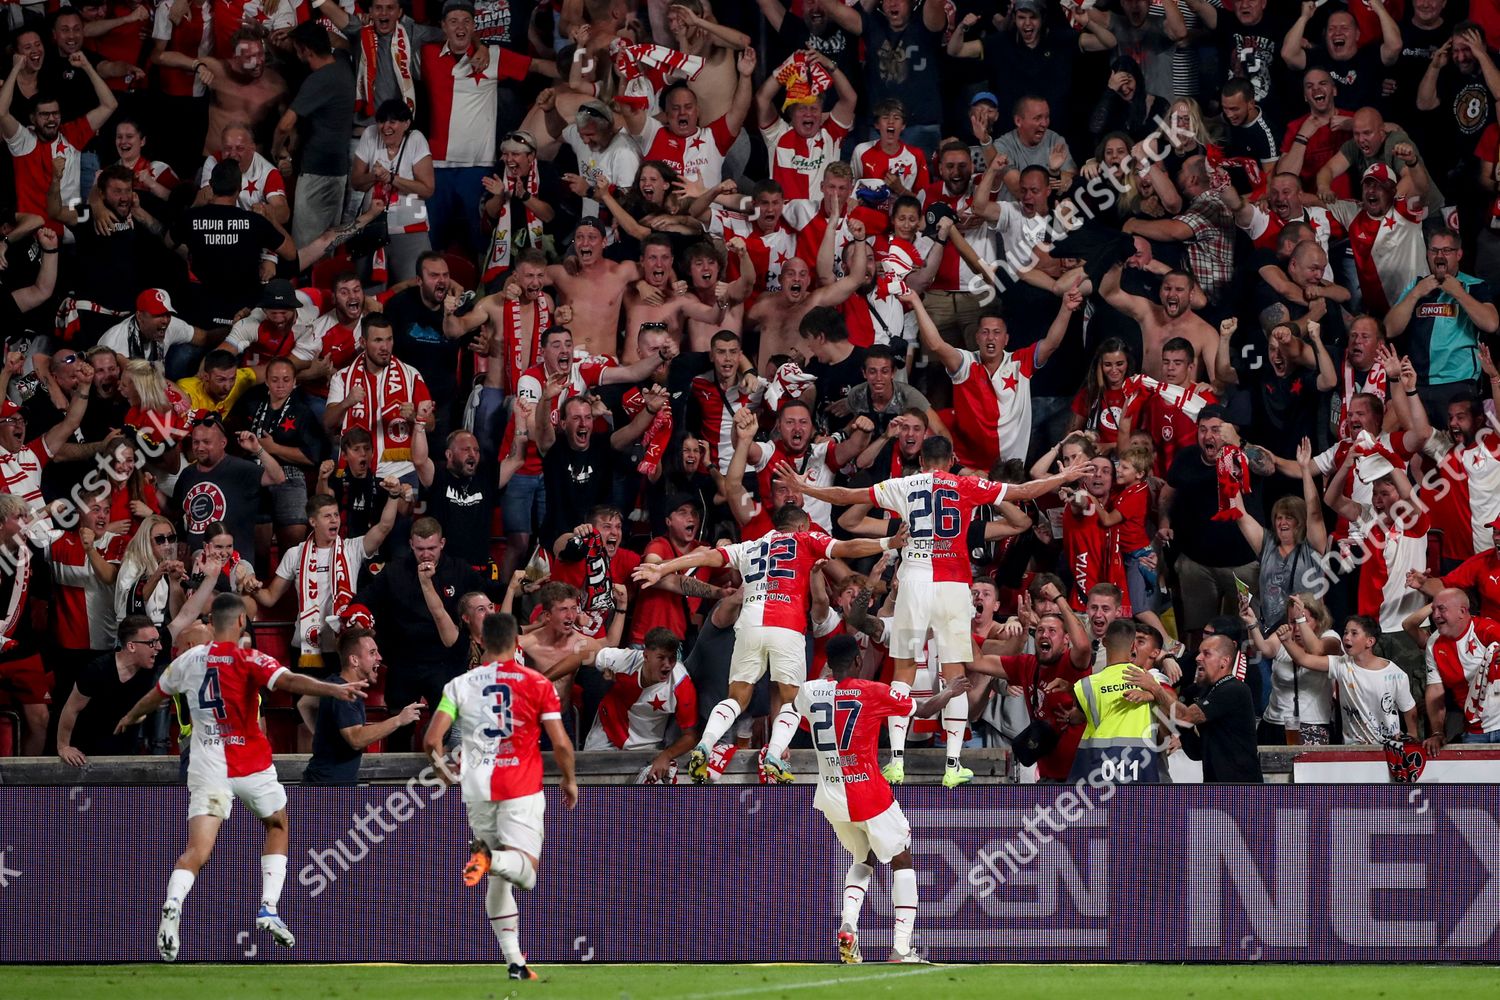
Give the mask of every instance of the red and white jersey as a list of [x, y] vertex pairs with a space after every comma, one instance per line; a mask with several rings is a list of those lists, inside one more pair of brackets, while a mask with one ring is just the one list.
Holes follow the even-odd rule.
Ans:
[[643, 153], [642, 160], [658, 160], [668, 163], [684, 177], [697, 180], [706, 188], [719, 184], [723, 178], [723, 165], [725, 156], [737, 138], [723, 117], [685, 137], [677, 135], [654, 118], [648, 117], [638, 141]]
[[17, 211], [37, 215], [49, 220], [48, 227], [61, 234], [66, 232], [59, 222], [51, 221], [47, 208], [48, 193], [52, 182], [55, 161], [60, 158], [65, 161], [59, 184], [61, 199], [65, 206], [78, 204], [80, 197], [80, 150], [92, 140], [96, 132], [84, 117], [62, 124], [57, 137], [49, 143], [41, 143], [32, 127], [23, 127], [5, 141], [14, 161], [13, 166]]
[[561, 718], [559, 700], [553, 684], [540, 673], [512, 659], [486, 663], [448, 681], [437, 710], [451, 716], [462, 740], [462, 795], [464, 802], [491, 802], [525, 797], [543, 790], [543, 767], [539, 743], [544, 720]]
[[1418, 591], [1409, 589], [1406, 584], [1407, 573], [1412, 570], [1426, 572], [1429, 523], [1429, 515], [1424, 511], [1413, 516], [1408, 527], [1378, 525], [1365, 530], [1364, 543], [1370, 554], [1369, 560], [1360, 570], [1358, 588], [1358, 613], [1378, 619], [1383, 633], [1400, 632], [1405, 618], [1424, 604], [1427, 599]]
[[1132, 376], [1125, 385], [1125, 411], [1131, 421], [1133, 430], [1143, 431], [1150, 435], [1155, 445], [1155, 462], [1153, 473], [1159, 477], [1165, 477], [1179, 448], [1195, 443], [1197, 415], [1203, 407], [1217, 402], [1217, 397], [1206, 384], [1199, 383], [1182, 386], [1159, 382], [1146, 376]]
[[1453, 640], [1435, 632], [1429, 638], [1426, 649], [1426, 684], [1443, 686], [1463, 708], [1468, 733], [1479, 734], [1500, 729], [1500, 623], [1488, 618], [1473, 617], [1464, 636]]
[[489, 62], [483, 72], [474, 68], [467, 53], [460, 57], [451, 52], [446, 43], [423, 45], [420, 56], [422, 84], [428, 97], [430, 127], [427, 136], [434, 167], [491, 167], [495, 162], [496, 121], [499, 79], [523, 80], [531, 68], [531, 58], [494, 45], [488, 46]]
[[710, 462], [718, 467], [720, 474], [726, 474], [733, 455], [733, 416], [739, 409], [757, 404], [755, 397], [736, 384], [726, 391], [719, 385], [716, 373], [711, 371], [706, 374], [695, 376], [690, 384], [690, 391], [701, 415], [700, 426], [694, 430], [708, 445]]
[[826, 166], [838, 159], [841, 146], [851, 127], [840, 123], [830, 115], [826, 118], [822, 127], [811, 137], [805, 138], [795, 132], [785, 120], [778, 117], [771, 127], [761, 130], [771, 161], [771, 179], [781, 185], [787, 200], [812, 199], [819, 192]]
[[1119, 541], [1120, 525], [1103, 527], [1098, 516], [1098, 503], [1091, 498], [1087, 512], [1079, 513], [1072, 503], [1064, 504], [1062, 516], [1062, 540], [1065, 559], [1073, 584], [1069, 593], [1070, 603], [1075, 610], [1083, 610], [1087, 603], [1087, 596], [1091, 588], [1101, 582], [1115, 583], [1125, 592], [1126, 584]]
[[[165, 51], [180, 54], [196, 60], [213, 54], [213, 0], [190, 0], [180, 21], [174, 25], [171, 15], [176, 5], [173, 0], [158, 0], [152, 21], [151, 37], [153, 41], [166, 42]], [[205, 96], [207, 89], [198, 78], [196, 72], [159, 65], [157, 69], [160, 89], [165, 94], [172, 96]], [[231, 32], [240, 24], [235, 20]]]
[[1365, 310], [1382, 316], [1399, 298], [1407, 286], [1427, 270], [1422, 222], [1427, 218], [1426, 208], [1416, 199], [1398, 198], [1384, 216], [1378, 219], [1370, 217], [1356, 201], [1339, 201], [1330, 207], [1331, 214], [1347, 228]]
[[742, 609], [735, 624], [736, 632], [765, 627], [785, 628], [800, 633], [808, 631], [809, 585], [813, 569], [817, 562], [829, 558], [834, 538], [820, 532], [789, 532], [774, 531], [757, 539], [719, 547], [718, 551], [729, 566], [735, 569], [743, 579]]
[[[771, 232], [763, 232], [744, 217], [725, 213], [722, 218], [722, 229], [725, 235], [739, 235], [745, 240], [747, 253], [755, 269], [755, 293], [780, 291], [781, 287], [780, 275], [784, 264], [798, 254], [799, 230], [784, 220]], [[741, 277], [738, 254], [729, 254], [726, 280], [732, 282]], [[815, 268], [816, 260], [809, 264]]]
[[859, 823], [882, 814], [894, 801], [890, 787], [880, 770], [877, 747], [884, 720], [889, 717], [905, 718], [915, 714], [917, 703], [912, 697], [897, 697], [885, 683], [849, 677], [842, 680], [824, 679], [809, 681], [800, 686], [795, 705], [809, 725], [820, 771], [813, 806], [831, 820]]
[[851, 158], [851, 166], [856, 179], [867, 178], [883, 181], [888, 175], [895, 174], [908, 191], [922, 192], [930, 183], [925, 152], [902, 142], [895, 153], [886, 153], [877, 139], [857, 145]]
[[[1371, 506], [1373, 490], [1373, 478], [1368, 481], [1359, 474], [1360, 464], [1368, 460], [1362, 458], [1356, 460], [1353, 474], [1346, 477], [1344, 494], [1363, 508]], [[1355, 446], [1352, 440], [1342, 440], [1314, 457], [1314, 465], [1320, 474], [1330, 477], [1343, 464], [1349, 450]], [[1404, 434], [1399, 431], [1393, 434], [1388, 431], [1375, 437], [1376, 443], [1383, 449], [1395, 455], [1404, 462], [1413, 456], [1405, 447]], [[1336, 536], [1360, 537], [1361, 525], [1340, 517], [1335, 530]]]
[[[238, 201], [239, 207], [249, 212], [256, 204], [267, 204], [271, 198], [286, 198], [285, 184], [281, 175], [268, 160], [257, 152], [252, 154], [250, 166], [242, 171], [242, 183]], [[199, 188], [208, 186], [213, 169], [222, 157], [216, 154], [207, 157], [200, 172]]]
[[973, 583], [967, 535], [976, 506], [997, 503], [1006, 496], [1007, 486], [980, 478], [954, 475], [948, 472], [922, 472], [915, 475], [886, 480], [870, 488], [871, 502], [905, 520], [911, 539], [901, 552], [898, 575], [902, 588], [917, 587], [933, 583], [954, 582], [969, 585]]
[[3, 492], [19, 496], [31, 507], [35, 508], [42, 504], [41, 471], [51, 457], [44, 438], [39, 437], [13, 453], [0, 446], [0, 478], [3, 482]]
[[243, 649], [233, 642], [215, 641], [191, 649], [174, 659], [157, 682], [157, 690], [164, 695], [184, 695], [191, 714], [192, 742], [189, 765], [189, 782], [223, 783], [227, 779], [259, 773], [272, 765], [272, 747], [259, 726], [260, 688], [274, 689], [277, 680], [288, 669], [269, 656], [255, 649]]
[[[48, 548], [48, 559], [53, 581], [50, 615], [54, 638], [61, 648], [75, 650], [112, 648], [116, 640], [114, 633], [114, 587], [100, 579], [77, 532], [71, 531], [60, 535]], [[95, 541], [94, 548], [110, 563], [119, 566], [128, 536], [106, 533]]]
[[[967, 291], [976, 287], [976, 274], [962, 258], [952, 241], [945, 246], [943, 257], [930, 289], [942, 291]], [[949, 205], [961, 219], [972, 212], [972, 187], [955, 196], [949, 192], [945, 183], [939, 181], [916, 193], [924, 211], [939, 203]], [[994, 242], [991, 238], [995, 228], [987, 223], [982, 223], [975, 228], [964, 231], [963, 235], [979, 255], [993, 265], [997, 262], [993, 252]], [[980, 276], [977, 281], [983, 282], [987, 280]]]
[[319, 357], [321, 340], [313, 331], [313, 323], [318, 319], [318, 309], [305, 302], [305, 293], [299, 293], [299, 298], [304, 298], [304, 303], [297, 311], [290, 327], [284, 330], [278, 330], [266, 321], [264, 311], [258, 308], [234, 323], [225, 342], [225, 347], [240, 354], [243, 364], [259, 367], [274, 358], [291, 358], [310, 362]]
[[1500, 514], [1500, 442], [1496, 442], [1493, 435], [1482, 435], [1476, 443], [1467, 447], [1455, 447], [1452, 453], [1464, 471], [1467, 484], [1469, 523], [1474, 553], [1482, 551], [1493, 546], [1493, 530], [1489, 526]]
[[1478, 592], [1480, 600], [1477, 616], [1500, 620], [1500, 554], [1494, 547], [1488, 547], [1466, 560], [1453, 571], [1440, 577], [1445, 587], [1458, 588]]
[[[770, 445], [764, 444], [751, 445], [759, 449], [758, 456], [753, 460], [752, 468], [757, 474], [757, 492], [760, 497], [771, 497], [772, 470], [781, 460], [790, 463], [800, 475], [808, 476], [811, 483], [817, 486], [833, 486], [838, 469], [834, 442], [829, 438], [812, 445], [800, 454], [791, 454], [778, 439]], [[831, 531], [832, 506], [827, 502], [805, 496], [802, 507], [814, 524], [826, 531]]]
[[[1306, 222], [1313, 231], [1315, 239], [1327, 254], [1331, 241], [1342, 239], [1345, 235], [1344, 227], [1337, 218], [1333, 217], [1327, 208], [1320, 206], [1304, 206], [1302, 218], [1293, 220], [1287, 220], [1251, 201], [1252, 214], [1249, 224], [1241, 227], [1251, 238], [1257, 249], [1274, 249], [1279, 235], [1284, 227], [1294, 221]], [[1325, 269], [1325, 280], [1332, 280], [1331, 265]]]
[[[354, 361], [363, 349], [361, 318], [350, 324], [343, 323], [337, 310], [332, 308], [319, 315], [310, 325], [310, 331], [317, 344], [317, 356], [327, 361], [335, 371], [345, 368]], [[327, 396], [327, 385], [303, 383], [303, 390], [314, 394]]]
[[681, 731], [689, 731], [697, 725], [697, 692], [683, 664], [677, 661], [669, 674], [656, 683], [642, 687], [640, 671], [645, 654], [637, 649], [607, 648], [599, 651], [596, 660], [597, 669], [614, 673], [613, 683], [601, 701], [595, 721], [584, 745], [584, 750], [625, 750], [658, 749], [663, 745], [670, 721], [675, 721]]
[[[568, 399], [585, 393], [590, 389], [599, 386], [602, 373], [608, 368], [617, 366], [613, 358], [590, 355], [582, 349], [576, 349], [570, 369], [569, 382], [551, 402], [549, 418], [555, 425], [562, 406]], [[516, 397], [536, 406], [540, 404], [547, 375], [542, 364], [537, 364], [526, 370], [517, 382]], [[528, 440], [525, 462], [519, 472], [526, 475], [536, 475], [542, 471], [541, 456], [533, 441]], [[508, 421], [504, 441], [514, 440], [514, 415]]]
[[1000, 459], [1025, 458], [1031, 434], [1031, 411], [1030, 380], [1036, 369], [1034, 344], [1017, 351], [1004, 353], [997, 368], [990, 373], [973, 352], [962, 350], [959, 367], [950, 374], [954, 388], [954, 452], [961, 466], [988, 471]]

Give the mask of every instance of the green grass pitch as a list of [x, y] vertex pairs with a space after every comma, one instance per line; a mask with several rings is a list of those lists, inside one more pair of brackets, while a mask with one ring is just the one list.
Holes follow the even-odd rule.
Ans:
[[1167, 995], [1188, 998], [1238, 995], [1263, 1000], [1300, 1000], [1320, 996], [1361, 996], [1371, 1000], [1441, 994], [1446, 999], [1494, 997], [1494, 967], [1273, 965], [1195, 966], [1135, 965], [1062, 966], [970, 965], [895, 966], [873, 963], [858, 967], [830, 965], [566, 965], [537, 967], [541, 982], [509, 982], [503, 965], [179, 966], [15, 966], [5, 969], [3, 995], [16, 1000], [91, 998], [122, 1000], [211, 997], [215, 1000], [324, 1000], [418, 1000], [437, 996], [445, 1000], [510, 1000], [530, 996], [545, 1000], [703, 1000], [786, 997], [804, 1000], [927, 996], [937, 1000], [989, 1000], [998, 995], [1158, 1000]]

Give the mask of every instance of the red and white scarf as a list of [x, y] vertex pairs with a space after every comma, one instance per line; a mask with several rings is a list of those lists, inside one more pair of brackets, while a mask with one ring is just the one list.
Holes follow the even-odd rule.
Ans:
[[[501, 277], [510, 267], [516, 251], [539, 246], [543, 235], [543, 222], [525, 205], [525, 201], [536, 196], [539, 191], [539, 172], [535, 163], [526, 178], [514, 177], [507, 172], [504, 177], [507, 196], [501, 200], [499, 214], [492, 234], [482, 280], [488, 284]], [[518, 200], [524, 213], [524, 223], [519, 233], [513, 233], [514, 222], [513, 209]]]
[[784, 397], [800, 398], [802, 391], [808, 384], [816, 381], [815, 377], [805, 373], [796, 363], [788, 362], [778, 368], [765, 395], [765, 404], [772, 413], [777, 412]]
[[16, 643], [12, 637], [26, 606], [25, 599], [29, 589], [31, 572], [32, 550], [23, 537], [15, 540], [14, 580], [8, 603], [0, 620], [0, 653], [9, 649]]
[[404, 363], [393, 357], [378, 376], [368, 371], [366, 359], [362, 357], [347, 369], [346, 394], [357, 385], [365, 389], [365, 399], [349, 408], [345, 415], [342, 430], [357, 426], [370, 431], [375, 440], [377, 461], [398, 462], [411, 460], [412, 424], [398, 415], [403, 403], [417, 404], [414, 397], [415, 373]]
[[[361, 71], [357, 78], [357, 110], [361, 117], [373, 117], [375, 110], [375, 85], [378, 60], [378, 38], [374, 25], [368, 25], [360, 34], [362, 61]], [[411, 54], [411, 43], [406, 31], [399, 18], [390, 38], [390, 54], [401, 97], [410, 109], [415, 111], [415, 80]]]
[[1226, 443], [1221, 448], [1216, 464], [1218, 495], [1218, 511], [1211, 517], [1212, 521], [1231, 521], [1240, 519], [1245, 514], [1242, 510], [1233, 506], [1232, 501], [1243, 493], [1250, 493], [1250, 472], [1248, 460], [1241, 448]]
[[[297, 629], [304, 649], [315, 651], [320, 649], [321, 631], [325, 621], [322, 606], [322, 582], [316, 570], [317, 550], [313, 537], [309, 537], [303, 544], [298, 576], [299, 594]], [[336, 535], [331, 546], [332, 609], [326, 620], [329, 624], [341, 620], [352, 604], [354, 579], [344, 547], [344, 540]]]
[[543, 291], [531, 305], [534, 310], [535, 322], [530, 336], [525, 336], [525, 326], [523, 320], [523, 305], [517, 298], [505, 301], [502, 317], [503, 326], [500, 334], [504, 348], [507, 368], [504, 374], [508, 395], [515, 395], [520, 375], [533, 365], [539, 356], [541, 334], [551, 325], [552, 313], [552, 304], [549, 296]]
[[687, 54], [672, 48], [652, 44], [632, 45], [617, 37], [611, 44], [609, 49], [615, 71], [623, 85], [616, 99], [621, 105], [636, 109], [647, 109], [654, 105], [658, 94], [673, 73], [679, 73], [688, 80], [696, 78], [706, 64], [702, 57]]
[[833, 85], [833, 78], [822, 65], [811, 59], [807, 51], [799, 50], [791, 55], [776, 71], [775, 78], [785, 89], [786, 94], [783, 104], [783, 110], [793, 105], [820, 103], [821, 95]]
[[1342, 383], [1340, 405], [1338, 416], [1337, 434], [1341, 438], [1348, 437], [1348, 410], [1354, 394], [1363, 392], [1378, 396], [1383, 402], [1387, 395], [1388, 377], [1381, 363], [1377, 360], [1367, 372], [1363, 389], [1356, 388], [1356, 372], [1346, 357], [1342, 366]]
[[[672, 434], [673, 422], [671, 408], [664, 406], [654, 417], [643, 436], [644, 454], [637, 467], [639, 473], [648, 477], [656, 474]], [[638, 388], [631, 388], [621, 402], [627, 416], [633, 419], [646, 405], [646, 395]]]
[[1210, 391], [1203, 390], [1196, 384], [1181, 386], [1165, 383], [1146, 375], [1134, 376], [1140, 390], [1151, 392], [1159, 396], [1164, 402], [1180, 411], [1191, 420], [1195, 421], [1204, 406], [1217, 402], [1217, 397]]

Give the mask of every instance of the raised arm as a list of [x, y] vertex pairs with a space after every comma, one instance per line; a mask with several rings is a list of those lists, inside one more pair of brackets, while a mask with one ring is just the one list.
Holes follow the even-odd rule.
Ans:
[[963, 361], [961, 352], [945, 341], [927, 312], [920, 297], [913, 292], [898, 296], [903, 305], [913, 313], [917, 322], [919, 339], [923, 348], [951, 374], [958, 370]]

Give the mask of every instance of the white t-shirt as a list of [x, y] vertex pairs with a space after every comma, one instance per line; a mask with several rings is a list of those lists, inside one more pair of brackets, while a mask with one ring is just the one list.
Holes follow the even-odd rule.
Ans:
[[1401, 714], [1415, 707], [1415, 699], [1411, 693], [1408, 677], [1402, 669], [1389, 661], [1379, 670], [1362, 669], [1348, 656], [1329, 657], [1329, 675], [1338, 687], [1340, 708], [1343, 720], [1343, 735], [1346, 743], [1366, 744], [1377, 743], [1401, 733]]
[[[332, 568], [332, 546], [324, 548], [313, 548], [312, 568], [318, 582], [317, 593], [321, 606], [317, 621], [321, 649], [326, 652], [336, 647], [337, 634], [334, 629], [322, 626], [332, 611], [335, 592]], [[299, 580], [305, 547], [312, 544], [311, 538], [285, 551], [276, 570], [276, 576], [285, 580], [298, 596], [299, 615], [301, 611], [301, 591]], [[354, 586], [365, 558], [364, 535], [355, 538], [343, 539], [342, 543], [350, 574], [350, 587]], [[319, 651], [307, 644], [305, 636], [299, 632], [296, 637], [299, 649], [306, 654]]]
[[[1284, 644], [1272, 661], [1273, 687], [1263, 718], [1267, 721], [1294, 731], [1302, 725], [1328, 725], [1333, 721], [1332, 684], [1330, 674], [1320, 671], [1297, 668]], [[1328, 630], [1320, 638], [1338, 640], [1340, 636], [1336, 631]]]
[[[150, 342], [140, 333], [135, 315], [106, 330], [97, 343], [127, 358], [138, 358], [155, 361], [163, 361], [167, 351], [180, 344], [191, 344], [195, 333], [194, 326], [176, 316], [170, 317], [157, 354], [154, 342]], [[148, 353], [138, 352], [134, 345], [140, 345], [141, 350]]]
[[[602, 151], [591, 150], [580, 136], [575, 124], [569, 124], [562, 133], [562, 139], [574, 152], [577, 159], [579, 175], [593, 185], [612, 184], [619, 188], [627, 188], [634, 184], [641, 162], [640, 150], [623, 130], [616, 132], [608, 146]], [[600, 209], [597, 200], [583, 199], [584, 216], [597, 215]]]
[[[372, 124], [366, 128], [355, 148], [354, 156], [370, 167], [379, 166], [401, 178], [415, 179], [414, 166], [425, 158], [431, 159], [431, 151], [426, 137], [416, 129], [409, 129], [404, 140], [404, 148], [398, 145], [399, 163], [396, 162], [396, 154], [386, 149], [379, 133], [378, 125]], [[393, 198], [387, 198], [387, 223], [392, 235], [405, 232], [422, 232], [428, 230], [425, 200], [408, 192], [400, 192]], [[380, 184], [366, 192], [360, 209], [367, 209]]]

